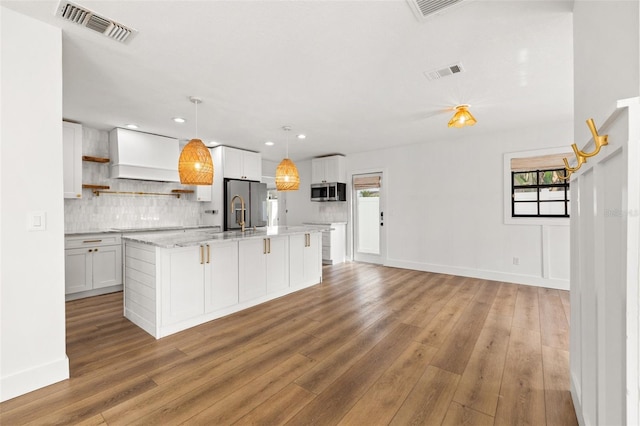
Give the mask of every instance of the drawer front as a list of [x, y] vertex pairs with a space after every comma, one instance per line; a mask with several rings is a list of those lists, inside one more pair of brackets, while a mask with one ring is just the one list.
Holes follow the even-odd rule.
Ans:
[[65, 237], [65, 249], [88, 247], [95, 247], [111, 245], [121, 245], [121, 234], [111, 233], [106, 233], [104, 234], [87, 234], [80, 236], [73, 236]]

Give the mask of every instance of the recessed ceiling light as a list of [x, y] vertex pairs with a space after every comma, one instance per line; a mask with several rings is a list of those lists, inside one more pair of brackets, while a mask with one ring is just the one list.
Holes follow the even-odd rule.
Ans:
[[179, 117], [174, 117], [173, 120], [174, 122], [179, 123], [185, 123], [186, 121], [186, 119]]
[[211, 141], [206, 145], [211, 146], [215, 146], [219, 145], [219, 142], [215, 141]]
[[130, 129], [138, 129], [139, 127], [138, 125], [134, 124], [126, 124], [125, 126]]
[[265, 145], [269, 146], [273, 146], [274, 144], [275, 143], [271, 141], [267, 141], [266, 140]]
[[306, 137], [306, 135], [302, 134], [297, 135], [297, 138], [300, 139], [305, 139]]

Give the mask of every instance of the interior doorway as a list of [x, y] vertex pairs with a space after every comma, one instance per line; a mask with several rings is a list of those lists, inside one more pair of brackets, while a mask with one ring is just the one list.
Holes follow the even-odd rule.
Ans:
[[383, 264], [384, 242], [384, 207], [383, 172], [356, 174], [352, 175], [353, 233], [353, 256], [355, 261], [379, 264]]

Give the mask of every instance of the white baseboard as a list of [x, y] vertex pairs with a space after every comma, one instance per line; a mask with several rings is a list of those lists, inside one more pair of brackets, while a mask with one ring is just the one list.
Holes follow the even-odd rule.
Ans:
[[42, 365], [7, 376], [0, 379], [0, 402], [5, 401], [10, 399], [69, 378], [69, 359], [65, 354], [64, 358], [47, 364]]
[[514, 274], [496, 271], [482, 270], [475, 269], [415, 262], [411, 262], [399, 260], [387, 259], [386, 266], [415, 270], [438, 273], [468, 277], [482, 279], [520, 284], [562, 290], [569, 290], [569, 280], [547, 279], [537, 276]]
[[571, 391], [571, 395], [578, 422], [579, 426], [585, 426], [584, 419], [582, 412], [582, 407], [578, 395], [578, 389], [576, 385], [576, 381], [572, 373], [571, 375], [571, 385], [570, 383]]

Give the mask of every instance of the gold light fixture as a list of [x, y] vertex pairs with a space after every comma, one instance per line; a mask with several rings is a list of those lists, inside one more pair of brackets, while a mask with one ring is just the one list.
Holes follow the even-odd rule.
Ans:
[[[279, 191], [294, 191], [299, 189], [300, 180], [297, 168], [293, 162], [288, 157], [288, 138], [287, 136], [286, 145], [286, 156], [277, 167], [275, 177], [276, 189]], [[283, 130], [288, 133], [292, 128], [288, 126], [284, 126]]]
[[448, 127], [453, 127], [460, 128], [466, 126], [473, 126], [477, 121], [471, 114], [468, 110], [470, 105], [463, 104], [455, 107], [456, 111], [454, 115], [448, 123]]
[[197, 105], [203, 101], [199, 98], [195, 97], [190, 97], [190, 101], [196, 105], [196, 138], [189, 141], [180, 154], [178, 168], [181, 183], [187, 185], [213, 185], [214, 170], [213, 163], [210, 152], [201, 140], [197, 138], [198, 122]]

